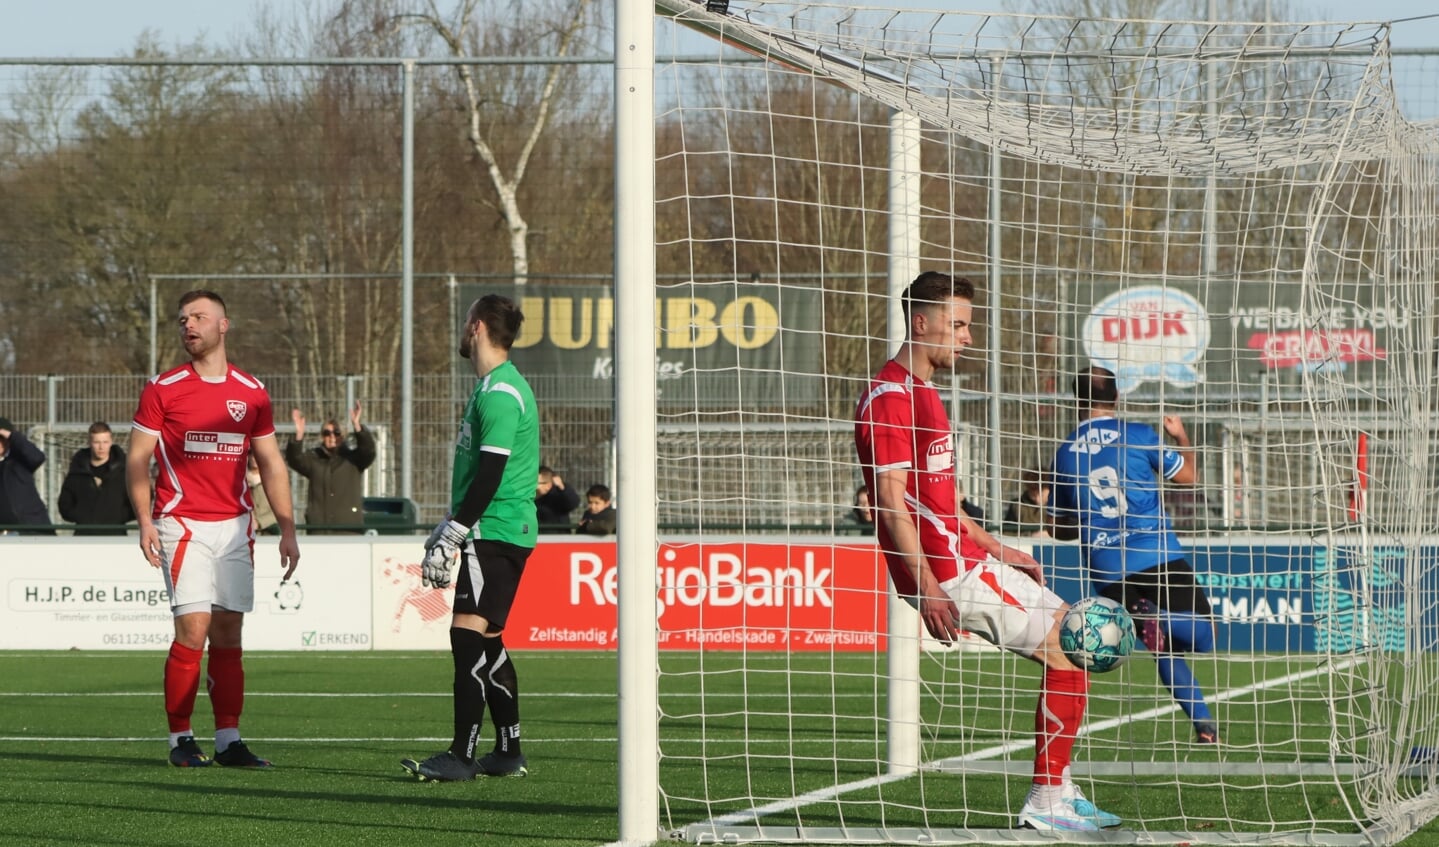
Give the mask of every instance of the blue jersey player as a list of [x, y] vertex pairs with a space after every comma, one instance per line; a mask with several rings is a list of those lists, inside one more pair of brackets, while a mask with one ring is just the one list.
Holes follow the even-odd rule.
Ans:
[[1218, 729], [1183, 653], [1213, 651], [1215, 640], [1211, 609], [1165, 512], [1161, 496], [1161, 480], [1190, 486], [1195, 480], [1195, 455], [1180, 417], [1164, 416], [1164, 431], [1176, 441], [1177, 449], [1168, 448], [1154, 427], [1117, 418], [1118, 391], [1113, 372], [1093, 366], [1075, 379], [1075, 391], [1084, 419], [1059, 447], [1054, 460], [1053, 488], [1047, 509], [1055, 538], [1080, 541], [1095, 592], [1123, 604], [1133, 615], [1143, 643], [1156, 656], [1160, 678], [1193, 723], [1199, 743], [1218, 743]]

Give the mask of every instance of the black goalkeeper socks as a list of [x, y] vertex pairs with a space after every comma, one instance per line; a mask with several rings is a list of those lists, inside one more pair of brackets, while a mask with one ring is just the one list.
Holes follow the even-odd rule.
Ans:
[[485, 673], [487, 669], [485, 638], [476, 631], [460, 628], [451, 628], [450, 635], [454, 668], [453, 699], [454, 735], [450, 752], [468, 763], [474, 759], [476, 742], [483, 724], [486, 701]]
[[485, 653], [488, 670], [488, 694], [492, 718], [496, 731], [495, 753], [508, 757], [520, 756], [520, 721], [518, 699], [517, 674], [500, 637], [485, 639]]

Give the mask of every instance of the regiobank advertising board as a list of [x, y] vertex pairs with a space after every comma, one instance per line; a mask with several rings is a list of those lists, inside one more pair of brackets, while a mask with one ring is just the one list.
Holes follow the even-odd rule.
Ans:
[[[850, 536], [791, 543], [742, 539], [664, 540], [656, 554], [654, 614], [660, 650], [877, 651], [886, 647], [888, 586], [874, 539]], [[1382, 546], [1366, 556], [1342, 542], [1324, 543], [1313, 537], [1259, 537], [1193, 540], [1187, 552], [1214, 609], [1220, 651], [1348, 653], [1358, 649], [1435, 650], [1439, 632], [1439, 607], [1415, 604], [1404, 588], [1406, 574], [1421, 574], [1420, 597], [1439, 594], [1439, 538], [1431, 538], [1414, 550]], [[422, 538], [301, 539], [303, 560], [293, 580], [282, 582], [276, 538], [256, 539], [256, 604], [246, 623], [246, 646], [265, 650], [447, 650], [453, 588], [438, 591], [421, 584]], [[174, 634], [162, 580], [127, 539], [40, 539], [0, 538], [0, 574], [7, 626], [0, 628], [0, 649], [166, 649]], [[619, 571], [614, 540], [543, 539], [531, 558], [505, 633], [510, 649], [609, 650], [616, 648]], [[1056, 591], [1071, 602], [1090, 593], [1076, 545], [1047, 542], [1031, 545]], [[62, 548], [67, 567], [53, 568]]]

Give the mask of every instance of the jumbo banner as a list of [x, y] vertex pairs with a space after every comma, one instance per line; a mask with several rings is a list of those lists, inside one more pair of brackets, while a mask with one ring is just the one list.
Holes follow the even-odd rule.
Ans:
[[[111, 540], [66, 537], [44, 543], [0, 539], [0, 573], [5, 601], [0, 647], [7, 649], [108, 649], [167, 650], [175, 634], [162, 575], [143, 559], [134, 538]], [[246, 650], [363, 650], [371, 648], [371, 587], [364, 575], [370, 547], [362, 538], [324, 543], [302, 540], [300, 567], [292, 581], [282, 583], [277, 537], [263, 536], [255, 540], [255, 608], [246, 617], [244, 637]]]
[[[874, 543], [843, 544], [717, 543], [662, 543], [656, 564], [659, 588], [655, 608], [661, 650], [877, 650], [884, 646], [887, 583]], [[508, 649], [614, 649], [616, 640], [618, 572], [613, 541], [541, 542], [531, 557], [504, 636]], [[448, 632], [453, 587], [440, 592], [421, 587], [417, 545], [376, 545], [374, 642], [377, 649], [449, 649]]]
[[[654, 326], [623, 325], [624, 331], [654, 332], [655, 375], [661, 408], [668, 402], [735, 407], [742, 398], [784, 397], [788, 403], [809, 403], [821, 396], [823, 366], [822, 293], [818, 287], [806, 287], [790, 279], [783, 287], [777, 283], [721, 281], [657, 284]], [[612, 405], [616, 317], [613, 290], [609, 285], [556, 285], [534, 283], [523, 286], [460, 286], [461, 301], [467, 303], [487, 293], [501, 293], [519, 303], [526, 319], [510, 353], [520, 371], [530, 378], [566, 377], [565, 405]]]

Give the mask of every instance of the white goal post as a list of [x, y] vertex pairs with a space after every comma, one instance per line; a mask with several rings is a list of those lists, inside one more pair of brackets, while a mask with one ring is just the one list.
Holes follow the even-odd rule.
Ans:
[[[620, 3], [617, 24], [617, 310], [643, 331], [617, 331], [620, 542], [621, 838], [631, 844], [662, 837], [699, 843], [907, 843], [1396, 844], [1439, 815], [1439, 539], [1434, 537], [1434, 416], [1439, 256], [1439, 130], [1407, 120], [1394, 96], [1387, 24], [1080, 19], [753, 0], [658, 0], [658, 27], [643, 4]], [[1090, 797], [1125, 819], [1122, 829], [1064, 835], [1012, 829], [1029, 777], [1037, 673], [1002, 651], [922, 651], [919, 619], [892, 598], [872, 536], [850, 518], [861, 470], [846, 437], [856, 401], [899, 337], [895, 295], [922, 269], [969, 277], [977, 286], [975, 345], [942, 385], [966, 442], [963, 488], [991, 528], [1032, 549], [1058, 592], [1072, 600], [1090, 591], [1076, 552], [1002, 516], [1028, 470], [1040, 472], [1077, 419], [1068, 386], [1076, 367], [1097, 361], [1119, 374], [1123, 414], [1156, 424], [1163, 413], [1186, 417], [1198, 449], [1201, 485], [1163, 495], [1216, 612], [1218, 651], [1189, 659], [1222, 728], [1223, 744], [1201, 747], [1144, 653], [1093, 683], [1073, 773]], [[725, 313], [653, 319], [655, 274], [727, 291]], [[715, 333], [736, 337], [732, 358], [690, 355]], [[654, 344], [687, 380], [656, 385]]]

